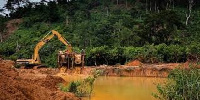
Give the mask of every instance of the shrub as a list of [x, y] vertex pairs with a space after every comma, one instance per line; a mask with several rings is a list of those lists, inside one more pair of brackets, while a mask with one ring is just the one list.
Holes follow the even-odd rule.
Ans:
[[131, 60], [137, 59], [141, 61], [142, 62], [148, 63], [167, 62], [184, 62], [188, 59], [186, 58], [189, 57], [194, 56], [198, 58], [199, 55], [198, 51], [195, 51], [197, 47], [193, 46], [187, 46], [189, 47], [178, 45], [167, 45], [163, 43], [164, 44], [154, 45], [146, 45], [142, 47], [111, 47], [105, 46], [90, 48], [86, 49], [86, 64], [91, 65], [95, 65], [106, 64], [113, 65], [118, 63], [123, 64]]
[[141, 47], [124, 47], [123, 55], [126, 59], [126, 61], [127, 61], [138, 58], [140, 55], [141, 57], [141, 53], [142, 54], [145, 52], [143, 48]]
[[76, 89], [77, 89], [75, 92], [76, 95], [80, 97], [85, 96], [90, 96], [92, 92], [93, 88], [93, 84], [95, 80], [95, 78], [93, 77], [89, 77], [80, 82], [80, 86], [79, 84]]
[[200, 98], [200, 79], [200, 69], [195, 68], [191, 67], [189, 70], [183, 69], [176, 69], [172, 71], [168, 77], [168, 81], [163, 85], [159, 85], [157, 86], [158, 94], [154, 94], [154, 98], [155, 97], [161, 100], [199, 100]]
[[200, 44], [195, 42], [196, 43], [190, 43], [192, 44], [188, 45], [186, 49], [187, 59], [192, 60], [199, 61], [200, 55]]
[[91, 96], [91, 94], [93, 90], [93, 86], [94, 82], [96, 79], [101, 73], [102, 72], [98, 70], [94, 70], [93, 75], [94, 76], [90, 76], [83, 80], [74, 81], [70, 82], [68, 86], [64, 86], [63, 84], [60, 84], [60, 89], [63, 91], [67, 92], [71, 92], [75, 94], [77, 96], [82, 97], [87, 96]]
[[81, 82], [79, 81], [74, 81], [70, 82], [70, 83], [68, 87], [68, 92], [71, 92], [76, 93], [77, 91], [77, 87], [81, 85]]
[[176, 45], [168, 45], [170, 46], [166, 46], [163, 50], [162, 55], [164, 56], [163, 60], [164, 58], [164, 61], [169, 62], [184, 62], [186, 59], [186, 51], [184, 50], [186, 50], [184, 46]]

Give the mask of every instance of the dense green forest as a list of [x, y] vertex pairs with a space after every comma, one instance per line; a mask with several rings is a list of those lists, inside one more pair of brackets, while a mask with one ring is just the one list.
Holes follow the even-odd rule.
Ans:
[[[8, 38], [0, 42], [0, 55], [6, 58], [15, 60], [18, 58], [31, 58], [35, 44], [51, 30], [55, 29], [65, 37], [72, 45], [74, 50], [78, 52], [82, 49], [85, 49], [86, 53], [86, 64], [88, 65], [111, 64], [109, 65], [118, 64], [124, 64], [131, 60], [138, 59], [143, 62], [147, 63], [168, 62], [184, 62], [188, 60], [198, 61], [200, 56], [200, 1], [196, 0], [69, 0], [60, 0], [48, 2], [44, 0], [38, 3], [33, 3], [22, 0], [9, 0], [5, 6], [5, 7], [11, 11], [10, 16], [0, 16], [0, 31], [1, 35], [6, 34], [6, 21], [13, 19], [20, 18], [24, 20], [20, 25], [18, 30]], [[64, 45], [54, 38], [40, 50], [40, 55], [42, 62], [53, 67], [56, 66], [57, 50], [65, 50]], [[27, 4], [22, 7], [13, 8], [12, 4], [22, 2], [22, 1]]]

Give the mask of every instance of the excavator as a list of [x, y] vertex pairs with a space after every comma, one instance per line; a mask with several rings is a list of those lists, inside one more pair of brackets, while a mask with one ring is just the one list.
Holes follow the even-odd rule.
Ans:
[[[74, 68], [75, 65], [81, 66], [81, 70], [83, 68], [84, 64], [84, 58], [85, 54], [83, 50], [82, 51], [81, 53], [77, 53], [72, 51], [72, 49], [71, 45], [61, 34], [54, 30], [51, 31], [40, 40], [36, 45], [34, 49], [34, 52], [32, 56], [32, 59], [17, 59], [16, 61], [18, 65], [24, 65], [33, 66], [37, 66], [37, 67], [42, 65], [41, 62], [39, 54], [39, 50], [48, 42], [55, 36], [66, 46], [66, 50], [62, 51], [60, 51], [59, 50], [57, 59], [58, 65], [58, 67], [61, 68], [66, 67], [64, 68], [70, 69]], [[53, 34], [50, 34], [51, 33]]]

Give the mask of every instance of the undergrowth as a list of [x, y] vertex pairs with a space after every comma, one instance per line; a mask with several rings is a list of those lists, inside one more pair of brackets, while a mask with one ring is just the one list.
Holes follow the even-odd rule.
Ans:
[[162, 100], [200, 100], [200, 69], [197, 69], [197, 68], [193, 66], [189, 68], [191, 69], [176, 69], [171, 72], [168, 77], [168, 79], [166, 83], [162, 85], [161, 84], [157, 85], [158, 94], [154, 94], [154, 97], [159, 99]]
[[82, 80], [78, 80], [70, 82], [67, 86], [66, 86], [62, 84], [60, 84], [60, 87], [59, 85], [61, 91], [67, 92], [71, 92], [75, 94], [76, 96], [81, 97], [90, 97], [92, 93], [93, 89], [94, 82], [100, 74], [102, 72], [98, 70], [95, 70], [92, 76], [90, 76]]

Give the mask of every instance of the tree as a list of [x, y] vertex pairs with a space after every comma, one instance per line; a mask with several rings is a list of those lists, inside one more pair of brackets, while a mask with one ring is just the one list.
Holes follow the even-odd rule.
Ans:
[[21, 7], [22, 4], [20, 3], [28, 3], [30, 1], [28, 0], [7, 0], [7, 4], [6, 2], [5, 6], [8, 10], [12, 10], [11, 11], [15, 9], [14, 6], [15, 5], [17, 5], [17, 8]]
[[194, 7], [194, 0], [188, 0], [188, 13], [186, 13], [186, 22], [185, 23], [187, 27], [188, 23], [188, 22], [191, 16], [193, 5]]
[[183, 25], [180, 20], [180, 18], [177, 14], [176, 12], [168, 10], [158, 13], [150, 14], [145, 20], [144, 24], [143, 31], [141, 34], [141, 37], [146, 41], [151, 44], [153, 43], [156, 44], [164, 43], [169, 44], [171, 40], [172, 42], [174, 35], [175, 37], [176, 30], [181, 28]]

